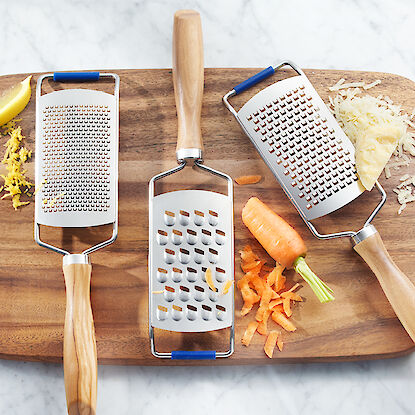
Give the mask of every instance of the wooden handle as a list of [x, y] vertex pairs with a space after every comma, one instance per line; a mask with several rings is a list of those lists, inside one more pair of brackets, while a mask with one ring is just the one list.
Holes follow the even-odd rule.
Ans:
[[203, 91], [204, 75], [203, 50], [202, 33], [200, 15], [196, 11], [188, 10], [180, 10], [175, 13], [174, 17], [173, 40], [173, 80], [178, 120], [178, 139], [176, 151], [183, 149], [203, 149], [200, 123]]
[[415, 287], [408, 277], [400, 271], [388, 253], [378, 232], [368, 237], [361, 242], [354, 246], [354, 250], [360, 255], [369, 266], [375, 274], [394, 311], [411, 338], [415, 343]]
[[96, 343], [90, 297], [91, 264], [71, 264], [63, 266], [66, 289], [66, 311], [64, 333], [64, 375], [68, 415], [95, 415], [96, 411], [97, 387], [97, 360]]

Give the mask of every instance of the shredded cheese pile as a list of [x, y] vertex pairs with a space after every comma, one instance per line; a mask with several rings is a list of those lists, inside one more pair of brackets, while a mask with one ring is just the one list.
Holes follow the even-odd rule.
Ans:
[[19, 206], [27, 205], [31, 202], [28, 201], [22, 202], [20, 199], [22, 192], [25, 193], [34, 185], [25, 178], [26, 170], [22, 170], [22, 166], [31, 156], [31, 151], [25, 147], [21, 147], [21, 143], [24, 137], [21, 132], [21, 127], [16, 125], [16, 120], [12, 120], [3, 126], [4, 133], [9, 135], [9, 138], [5, 145], [6, 149], [2, 162], [2, 163], [6, 165], [7, 174], [0, 176], [5, 181], [0, 191], [7, 191], [1, 198], [11, 197], [13, 206], [16, 211]]
[[[392, 176], [391, 169], [397, 170], [401, 167], [410, 165], [411, 160], [410, 156], [415, 157], [415, 124], [412, 120], [415, 116], [415, 108], [411, 115], [404, 113], [399, 105], [395, 105], [390, 97], [381, 95], [376, 97], [362, 93], [380, 84], [380, 79], [368, 84], [364, 82], [354, 82], [346, 83], [344, 79], [340, 80], [328, 90], [338, 93], [335, 97], [329, 97], [331, 111], [348, 137], [355, 145], [360, 135], [373, 126], [382, 126], [393, 127], [399, 132], [398, 143], [392, 157], [385, 167], [384, 172], [387, 179]], [[411, 194], [410, 185], [405, 184], [410, 178], [405, 176], [400, 185], [394, 190], [398, 197], [398, 201], [401, 205], [397, 213], [400, 214], [409, 202], [415, 201], [415, 194]]]

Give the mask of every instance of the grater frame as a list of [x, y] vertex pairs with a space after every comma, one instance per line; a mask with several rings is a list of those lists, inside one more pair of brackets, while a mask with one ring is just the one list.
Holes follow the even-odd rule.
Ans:
[[[119, 89], [120, 79], [118, 75], [114, 73], [84, 72], [57, 72], [55, 73], [49, 73], [42, 75], [38, 78], [36, 90], [36, 125], [37, 147], [39, 142], [42, 130], [40, 126], [42, 118], [41, 112], [42, 108], [39, 103], [42, 96], [42, 85], [43, 81], [51, 78], [56, 82], [75, 81], [97, 81], [102, 78], [110, 78], [114, 80], [113, 107], [113, 126], [114, 130], [116, 151], [118, 152], [119, 138]], [[82, 252], [82, 255], [87, 255], [112, 243], [117, 239], [118, 231], [118, 156], [113, 159], [115, 175], [113, 186], [115, 198], [114, 201], [114, 209], [113, 216], [114, 220], [106, 223], [112, 223], [112, 234], [109, 238], [90, 247]], [[35, 241], [41, 246], [66, 256], [72, 254], [64, 249], [50, 244], [42, 240], [40, 234], [40, 229], [41, 223], [38, 222], [38, 216], [35, 212], [34, 235]], [[51, 93], [43, 95], [49, 95], [55, 92], [76, 91], [80, 91], [99, 92], [94, 90], [84, 89], [79, 90], [73, 89], [66, 89], [62, 91], [55, 91]], [[36, 196], [35, 209], [39, 209], [40, 195], [40, 191]], [[40, 163], [39, 156], [41, 155], [37, 152], [36, 163]], [[42, 187], [42, 183], [36, 183], [37, 188]], [[84, 224], [80, 226], [93, 226], [95, 225]], [[103, 225], [105, 223], [101, 223], [95, 226]], [[56, 225], [55, 226], [60, 227], [63, 225]], [[71, 225], [75, 227], [80, 225]], [[103, 92], [102, 94], [110, 95]], [[39, 169], [37, 168], [37, 175]]]
[[[150, 346], [153, 356], [166, 359], [207, 359], [226, 358], [232, 355], [234, 351], [235, 343], [234, 337], [235, 329], [234, 285], [233, 283], [226, 295], [230, 298], [230, 324], [219, 328], [229, 328], [229, 347], [227, 351], [221, 352], [212, 350], [192, 351], [183, 351], [161, 352], [157, 350], [153, 323], [154, 311], [152, 287], [155, 278], [154, 271], [155, 267], [154, 260], [154, 251], [152, 247], [155, 238], [154, 231], [154, 197], [155, 183], [159, 180], [178, 172], [185, 168], [189, 162], [193, 162], [195, 167], [215, 175], [227, 181], [227, 200], [230, 206], [233, 207], [233, 183], [231, 177], [226, 174], [216, 170], [203, 164], [202, 151], [198, 152], [195, 158], [189, 154], [184, 155], [180, 150], [176, 153], [179, 165], [171, 169], [154, 176], [149, 183], [149, 239], [150, 243], [148, 268], [149, 272], [149, 328]], [[231, 235], [228, 239], [230, 244], [229, 250], [234, 253], [234, 238], [233, 234], [234, 228], [233, 212], [231, 212], [229, 226], [231, 230]], [[234, 281], [234, 260], [229, 263], [229, 274]], [[211, 330], [186, 330], [186, 333], [213, 331]], [[198, 192], [215, 193], [209, 191], [197, 190]], [[181, 190], [169, 192], [173, 195]], [[180, 330], [173, 330], [178, 331], [183, 332]]]
[[[247, 125], [241, 114], [251, 101], [256, 101], [256, 105], [264, 95], [268, 95], [268, 98], [272, 97], [272, 89], [275, 85], [293, 78], [287, 78], [282, 81], [278, 81], [258, 93], [244, 104], [238, 111], [233, 107], [229, 101], [230, 98], [248, 89], [252, 86], [269, 77], [284, 66], [288, 66], [296, 72], [298, 78], [302, 80], [309, 92], [311, 91], [312, 95], [312, 99], [316, 99], [320, 107], [326, 108], [324, 103], [318, 95], [302, 70], [291, 61], [283, 61], [274, 67], [271, 66], [258, 73], [235, 87], [223, 96], [223, 102], [227, 108], [234, 116], [245, 133], [253, 144], [280, 184], [289, 199], [293, 204], [308, 227], [315, 237], [322, 239], [328, 239], [340, 237], [355, 237], [361, 231], [344, 231], [327, 234], [320, 233], [312, 222], [312, 220], [330, 213], [344, 206], [363, 193], [363, 189], [358, 193], [355, 188], [353, 197], [342, 204], [338, 202], [336, 208], [310, 219], [305, 211], [304, 206], [300, 206], [298, 198], [294, 197], [291, 190], [288, 181], [283, 179], [281, 172], [275, 168], [275, 159], [270, 158], [258, 142], [258, 139]], [[376, 188], [382, 197], [378, 204], [370, 214], [364, 224], [363, 229], [370, 228], [370, 223], [384, 204], [386, 200], [386, 193], [377, 180]], [[347, 138], [348, 149], [354, 161], [354, 147], [347, 137], [338, 125], [337, 122], [327, 108], [327, 117], [335, 130], [334, 133], [340, 134], [342, 138], [342, 143]], [[262, 101], [262, 105], [265, 110], [268, 102]], [[296, 80], [287, 82], [295, 84]], [[288, 173], [287, 169], [284, 173]]]

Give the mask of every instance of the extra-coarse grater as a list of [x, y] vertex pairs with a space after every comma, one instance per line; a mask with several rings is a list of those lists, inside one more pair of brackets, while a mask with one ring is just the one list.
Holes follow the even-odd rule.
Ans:
[[[36, 98], [36, 143], [35, 178], [37, 191], [35, 202], [35, 239], [38, 244], [63, 255], [63, 270], [66, 288], [66, 309], [64, 335], [64, 372], [68, 414], [95, 414], [97, 386], [97, 358], [94, 326], [90, 300], [90, 286], [91, 268], [89, 254], [113, 242], [117, 238], [118, 222], [118, 135], [119, 79], [117, 74], [92, 72], [50, 73], [38, 78]], [[40, 239], [40, 225], [52, 227], [86, 227], [112, 224], [112, 235], [109, 239], [91, 247], [80, 254], [73, 254], [59, 247], [53, 246]], [[103, 78], [112, 78], [115, 82], [114, 94], [110, 94], [99, 90], [81, 89], [58, 89], [42, 95], [42, 82], [50, 78], [56, 83], [69, 82], [98, 81]]]
[[[354, 147], [324, 103], [302, 70], [291, 62], [285, 61], [275, 67], [271, 66], [236, 86], [223, 97], [224, 104], [235, 117], [281, 185], [284, 191], [296, 208], [311, 231], [317, 238], [326, 239], [347, 236], [351, 238], [354, 249], [365, 261], [376, 275], [388, 299], [401, 322], [415, 342], [415, 287], [411, 282], [398, 268], [389, 256], [376, 228], [370, 223], [386, 201], [386, 193], [377, 181], [376, 186], [382, 197], [379, 203], [359, 231], [349, 231], [326, 234], [319, 233], [311, 221], [328, 214], [346, 205], [363, 193], [364, 189], [359, 180], [355, 169]], [[284, 66], [290, 66], [297, 75], [276, 82], [257, 93], [237, 111], [229, 102], [229, 98], [241, 93], [271, 75]]]
[[[202, 35], [199, 13], [189, 10], [182, 10], [175, 13], [173, 37], [173, 78], [178, 119], [178, 141], [176, 155], [179, 166], [153, 177], [150, 182], [149, 189], [149, 329], [152, 355], [162, 358], [183, 359], [212, 359], [231, 356], [234, 348], [234, 300], [233, 283], [227, 293], [223, 294], [223, 288], [227, 281], [234, 281], [233, 186], [231, 177], [203, 165], [200, 122], [204, 77]], [[229, 328], [230, 334], [229, 351], [201, 350], [162, 352], [156, 350], [154, 328], [184, 333], [206, 332]], [[183, 169], [192, 176], [192, 167], [212, 174], [226, 181], [227, 194], [206, 190], [179, 190], [155, 195], [155, 186], [157, 181]], [[206, 278], [207, 271], [211, 273], [215, 290], [210, 287]]]

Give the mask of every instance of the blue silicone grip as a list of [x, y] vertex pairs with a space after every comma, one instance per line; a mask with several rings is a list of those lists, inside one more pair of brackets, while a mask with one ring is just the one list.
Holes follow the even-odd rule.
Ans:
[[172, 351], [171, 354], [171, 359], [174, 360], [215, 360], [216, 358], [216, 351], [212, 350], [208, 350], [206, 351]]
[[256, 74], [239, 84], [233, 88], [235, 90], [236, 94], [238, 94], [244, 91], [263, 80], [274, 74], [275, 70], [272, 66], [269, 66], [269, 67]]
[[100, 74], [99, 72], [55, 72], [53, 75], [53, 80], [57, 82], [74, 81], [95, 81], [99, 80]]

